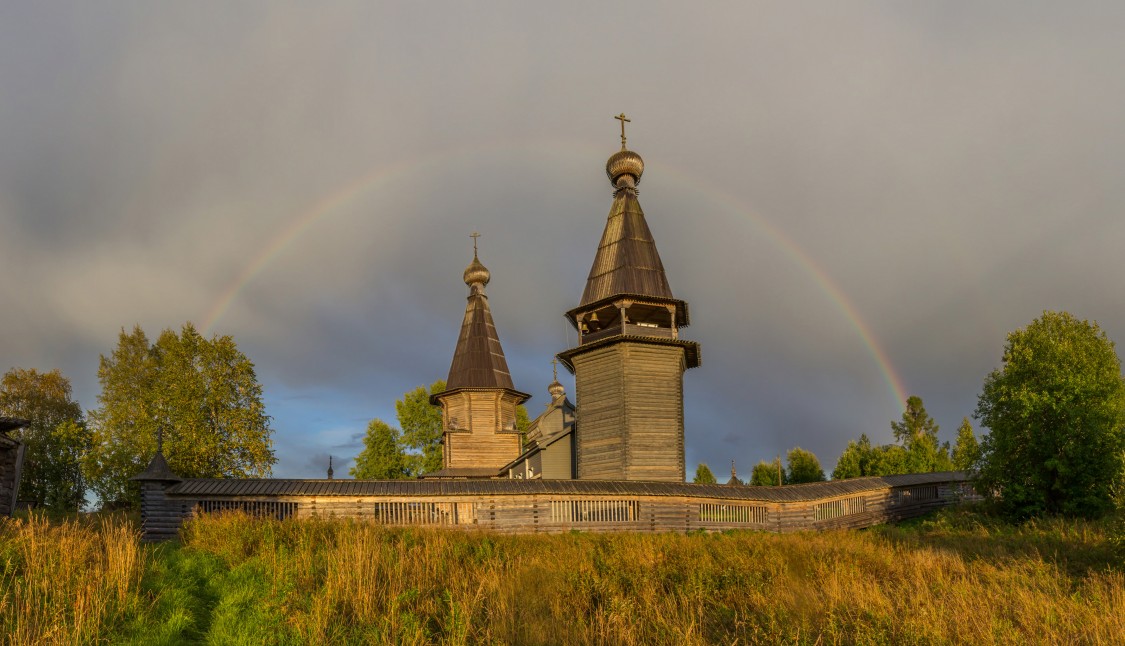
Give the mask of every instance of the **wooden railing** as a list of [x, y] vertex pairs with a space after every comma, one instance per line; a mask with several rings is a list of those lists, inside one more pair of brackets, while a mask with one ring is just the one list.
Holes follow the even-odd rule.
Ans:
[[183, 520], [197, 514], [233, 510], [280, 518], [334, 517], [363, 519], [380, 524], [430, 526], [488, 530], [506, 533], [563, 532], [573, 530], [604, 532], [622, 531], [671, 532], [753, 529], [780, 532], [863, 527], [909, 517], [976, 496], [964, 472], [918, 474], [780, 487], [735, 487], [673, 483], [572, 481], [454, 481], [443, 483], [420, 481], [295, 481], [187, 480], [166, 488], [145, 486], [142, 509], [147, 537], [151, 519], [151, 539], [168, 538]]

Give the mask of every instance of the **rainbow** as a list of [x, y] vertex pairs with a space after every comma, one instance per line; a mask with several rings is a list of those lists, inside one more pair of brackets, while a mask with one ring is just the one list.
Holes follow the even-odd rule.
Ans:
[[[503, 149], [566, 152], [596, 159], [601, 152], [590, 146], [581, 146], [572, 141], [541, 141], [532, 142], [501, 142], [488, 145], [451, 149], [432, 154], [419, 159], [380, 166], [357, 177], [303, 210], [285, 226], [273, 235], [221, 293], [203, 318], [202, 332], [207, 335], [230, 308], [240, 292], [276, 258], [306, 231], [323, 219], [339, 211], [350, 202], [393, 181], [410, 176], [462, 155], [480, 154], [486, 149]], [[810, 277], [818, 288], [839, 311], [857, 334], [874, 360], [881, 375], [895, 399], [896, 409], [904, 404], [907, 391], [901, 378], [884, 350], [854, 305], [843, 290], [819, 264], [786, 233], [722, 188], [701, 178], [665, 164], [655, 164], [661, 169], [678, 178], [706, 199], [712, 199], [749, 220]]]
[[735, 197], [718, 186], [698, 177], [690, 176], [675, 168], [657, 164], [648, 164], [665, 170], [704, 192], [708, 197], [750, 220], [774, 242], [776, 247], [780, 249], [811, 277], [818, 288], [837, 308], [860, 338], [875, 361], [884, 380], [895, 398], [896, 406], [900, 407], [905, 404], [907, 390], [901, 377], [871, 330], [844, 291], [818, 263], [786, 233], [755, 211], [746, 207]]

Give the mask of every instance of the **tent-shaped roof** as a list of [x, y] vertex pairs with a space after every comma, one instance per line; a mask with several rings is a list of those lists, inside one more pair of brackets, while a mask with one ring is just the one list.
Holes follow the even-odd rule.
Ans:
[[487, 299], [482, 290], [470, 295], [447, 381], [447, 391], [462, 388], [503, 388], [515, 390], [493, 320]]
[[648, 296], [660, 299], [674, 299], [653, 238], [634, 190], [626, 189], [616, 193], [579, 307], [585, 306], [621, 294]]

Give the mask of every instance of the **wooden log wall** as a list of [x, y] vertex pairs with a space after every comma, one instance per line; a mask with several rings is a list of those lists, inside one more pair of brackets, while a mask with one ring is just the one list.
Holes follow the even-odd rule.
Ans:
[[145, 537], [154, 541], [173, 537], [184, 517], [237, 509], [253, 515], [281, 518], [354, 518], [383, 524], [489, 530], [504, 533], [555, 533], [575, 530], [598, 532], [678, 532], [747, 529], [778, 532], [848, 528], [859, 528], [920, 515], [934, 508], [977, 497], [969, 484], [962, 479], [887, 487], [840, 495], [829, 495], [803, 500], [754, 500], [737, 497], [727, 498], [700, 495], [520, 493], [507, 494], [447, 493], [440, 495], [261, 495], [248, 492], [244, 495], [169, 495], [158, 485], [145, 482], [143, 512]]
[[[141, 483], [141, 492], [142, 538], [147, 541], [158, 541], [176, 538], [183, 521], [200, 502], [173, 498], [165, 494], [168, 483], [147, 481]], [[205, 506], [208, 501], [202, 501]]]
[[682, 482], [685, 467], [683, 436], [684, 419], [683, 396], [684, 349], [677, 346], [666, 346], [624, 341], [574, 357], [576, 396], [583, 404], [577, 411], [577, 444], [578, 478]]
[[0, 436], [0, 516], [10, 516], [15, 509], [17, 498], [23, 460], [25, 445], [12, 438]]
[[[519, 456], [521, 452], [521, 440], [518, 431], [506, 430], [515, 426], [518, 397], [504, 390], [478, 391], [462, 391], [444, 399], [443, 422], [445, 426], [444, 445], [444, 467], [491, 467], [498, 470]], [[455, 418], [462, 430], [450, 431], [449, 424]]]

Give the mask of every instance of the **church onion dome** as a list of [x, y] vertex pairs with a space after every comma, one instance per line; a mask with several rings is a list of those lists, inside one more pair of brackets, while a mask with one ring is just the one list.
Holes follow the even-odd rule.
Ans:
[[488, 284], [490, 280], [490, 271], [482, 264], [474, 252], [474, 257], [472, 261], [466, 269], [463, 276], [465, 284], [471, 286], [474, 284], [479, 284], [483, 286]]
[[556, 379], [548, 385], [548, 392], [551, 396], [553, 402], [561, 398], [565, 395], [565, 387]]
[[620, 188], [622, 181], [626, 181], [626, 186], [635, 186], [639, 185], [644, 169], [644, 164], [640, 155], [623, 147], [621, 150], [610, 157], [606, 165], [606, 172], [614, 188]]

